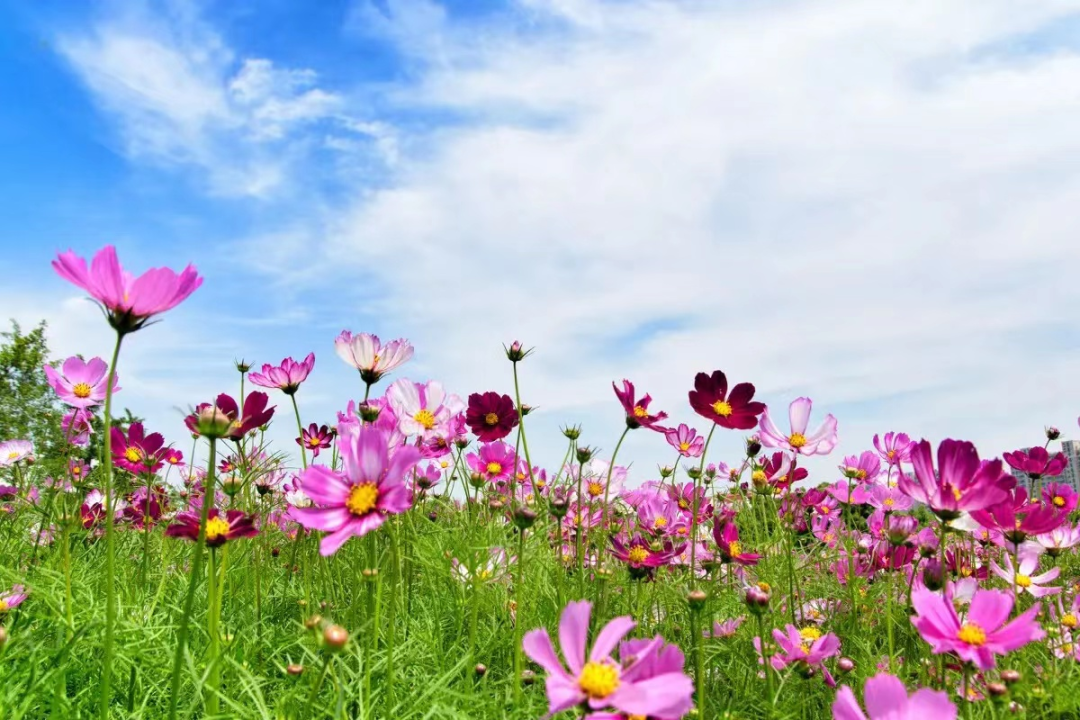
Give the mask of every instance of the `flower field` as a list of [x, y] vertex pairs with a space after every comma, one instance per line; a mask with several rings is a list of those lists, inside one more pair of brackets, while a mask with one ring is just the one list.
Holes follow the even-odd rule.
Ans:
[[[304, 417], [304, 383], [316, 369], [316, 352], [257, 366], [238, 362], [235, 384], [214, 397], [176, 399], [188, 409], [173, 428], [115, 421], [113, 400], [123, 393], [125, 347], [144, 341], [140, 329], [169, 317], [204, 282], [194, 267], [125, 272], [111, 246], [87, 260], [68, 251], [52, 262], [58, 278], [79, 287], [102, 308], [101, 333], [116, 337], [112, 358], [74, 356], [39, 369], [63, 409], [63, 441], [45, 453], [27, 437], [0, 438], [0, 714], [1, 718], [316, 718], [676, 720], [680, 718], [907, 719], [1079, 717], [1080, 573], [1076, 489], [1062, 481], [1068, 464], [1053, 427], [1027, 447], [996, 457], [959, 438], [916, 438], [886, 427], [861, 454], [835, 458], [835, 471], [820, 476], [804, 467], [810, 456], [830, 456], [838, 444], [838, 420], [802, 396], [776, 408], [757, 401], [753, 384], [711, 368], [687, 380], [687, 398], [698, 427], [667, 423], [676, 398], [653, 399], [628, 380], [614, 382], [610, 428], [565, 427], [562, 457], [529, 455], [530, 408], [518, 391], [533, 351], [515, 340], [503, 349], [514, 396], [475, 387], [457, 395], [437, 381], [416, 383], [406, 377], [413, 346], [347, 330], [326, 344], [359, 375], [331, 426]], [[671, 464], [650, 475], [619, 452], [628, 433], [644, 433], [670, 451]], [[712, 457], [709, 444], [725, 432], [746, 437], [742, 457]], [[295, 446], [275, 447], [264, 437], [271, 423], [295, 431]]]

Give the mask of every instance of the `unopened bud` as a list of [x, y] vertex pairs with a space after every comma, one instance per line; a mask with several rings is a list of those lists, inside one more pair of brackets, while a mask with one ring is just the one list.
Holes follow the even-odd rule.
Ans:
[[239, 475], [231, 474], [222, 479], [221, 483], [223, 491], [230, 497], [235, 496], [242, 488], [243, 482]]
[[1002, 697], [1008, 693], [1008, 689], [1005, 684], [998, 682], [990, 682], [986, 684], [986, 688], [989, 695], [993, 697]]
[[1001, 670], [1000, 677], [1002, 681], [1008, 684], [1014, 684], [1018, 682], [1023, 678], [1020, 672], [1014, 669]]
[[323, 619], [320, 615], [313, 615], [305, 620], [304, 624], [305, 628], [311, 630], [316, 628], [321, 624]]
[[522, 683], [526, 686], [530, 686], [534, 684], [536, 680], [536, 676], [534, 671], [528, 670], [524, 670], [521, 675]]
[[429, 513], [428, 512], [427, 518], [432, 522], [436, 522], [438, 518], [437, 512], [433, 511]]
[[581, 432], [581, 426], [567, 426], [562, 429], [562, 433], [567, 439], [571, 440], [575, 440], [579, 439]]
[[757, 436], [752, 436], [746, 440], [746, 453], [748, 458], [754, 458], [762, 451], [762, 444]]
[[689, 592], [686, 599], [691, 610], [697, 611], [704, 607], [708, 597], [704, 591], [700, 590], [694, 590]]
[[381, 408], [363, 401], [358, 407], [358, 411], [362, 420], [366, 423], [373, 423], [377, 421], [381, 412]]
[[674, 473], [674, 469], [669, 466], [664, 466], [659, 468], [659, 473], [662, 478], [667, 478], [671, 477]]
[[327, 647], [332, 651], [339, 651], [347, 644], [349, 637], [347, 630], [340, 626], [336, 625], [332, 625], [323, 630], [323, 639]]
[[519, 408], [522, 416], [526, 416], [532, 412], [535, 408], [532, 406], [522, 403]]
[[0, 626], [0, 648], [5, 646], [9, 638], [8, 632], [4, 626]]
[[700, 469], [696, 467], [691, 467], [687, 469], [687, 475], [690, 479], [694, 480], [701, 479], [702, 473]]
[[280, 548], [276, 546], [271, 549], [271, 553], [274, 558], [279, 557], [280, 553]]
[[923, 572], [923, 581], [927, 588], [932, 591], [937, 591], [943, 588], [945, 583], [945, 579], [943, 569], [940, 563], [937, 559], [930, 559], [927, 563]]
[[1061, 434], [1059, 429], [1055, 427], [1051, 426], [1045, 429], [1047, 440], [1054, 441], [1059, 439]]
[[518, 506], [513, 513], [513, 521], [516, 527], [522, 530], [530, 529], [537, 519], [537, 513], [529, 508], [524, 506]]
[[576, 456], [579, 463], [585, 463], [592, 459], [594, 453], [593, 449], [587, 446], [582, 446], [577, 448], [576, 452]]
[[844, 673], [848, 673], [854, 670], [855, 666], [854, 661], [847, 657], [843, 657], [838, 660], [837, 665], [838, 669]]
[[236, 360], [234, 361], [236, 369], [241, 373], [246, 373], [250, 371], [253, 365], [245, 360], [241, 359], [242, 360]]
[[208, 405], [195, 413], [195, 423], [196, 431], [203, 437], [219, 439], [227, 436], [232, 427], [232, 421], [225, 412], [212, 405]]
[[745, 596], [745, 601], [750, 611], [755, 614], [761, 614], [768, 608], [771, 598], [771, 588], [765, 583], [757, 583], [748, 587]]
[[471, 473], [469, 479], [469, 483], [475, 488], [483, 488], [486, 484], [486, 480], [481, 474], [477, 473]]
[[524, 350], [521, 342], [516, 340], [507, 348], [505, 348], [507, 357], [510, 360], [515, 363], [519, 362], [532, 353], [532, 349], [528, 350]]
[[289, 664], [286, 668], [286, 672], [291, 676], [298, 676], [302, 674], [304, 670], [303, 665], [297, 664]]
[[482, 677], [486, 674], [487, 670], [486, 666], [483, 664], [477, 664], [474, 669], [474, 671], [477, 677]]

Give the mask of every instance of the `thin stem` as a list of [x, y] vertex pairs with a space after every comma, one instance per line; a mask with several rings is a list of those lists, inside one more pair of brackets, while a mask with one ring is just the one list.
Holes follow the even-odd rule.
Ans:
[[296, 399], [294, 392], [289, 394], [293, 405], [298, 427], [300, 442], [300, 452], [302, 461], [303, 469], [307, 469], [306, 453], [303, 442], [303, 427]]
[[691, 587], [696, 587], [696, 560], [697, 540], [699, 523], [698, 519], [699, 513], [698, 485], [704, 466], [708, 448], [717, 426], [714, 422], [704, 445], [697, 475], [693, 480], [693, 496], [691, 504], [692, 511], [691, 524], [691, 547], [690, 580]]
[[99, 713], [102, 720], [107, 720], [111, 698], [111, 677], [112, 671], [116, 613], [115, 548], [114, 526], [115, 522], [115, 505], [113, 501], [112, 473], [113, 469], [111, 434], [111, 419], [112, 397], [118, 358], [124, 334], [117, 331], [117, 338], [110, 364], [106, 388], [103, 423], [105, 476], [104, 487], [106, 518], [105, 532], [106, 542], [106, 614], [103, 657], [99, 695]]

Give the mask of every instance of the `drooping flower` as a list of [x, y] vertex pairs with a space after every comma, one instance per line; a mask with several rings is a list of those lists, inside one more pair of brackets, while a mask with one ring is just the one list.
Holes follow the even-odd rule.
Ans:
[[1045, 477], [1054, 477], [1060, 475], [1068, 464], [1067, 458], [1063, 453], [1059, 452], [1051, 456], [1043, 446], [1036, 446], [1025, 450], [1018, 450], [1003, 454], [1003, 458], [1010, 467], [1027, 474], [1029, 478], [1035, 480]]
[[1005, 569], [992, 560], [990, 562], [990, 569], [1010, 586], [1015, 586], [1019, 591], [1028, 593], [1037, 598], [1057, 594], [1062, 591], [1062, 587], [1045, 587], [1045, 583], [1050, 582], [1057, 578], [1060, 573], [1060, 567], [1055, 567], [1042, 574], [1034, 574], [1038, 567], [1038, 552], [1027, 551], [1019, 554], [1017, 559], [1019, 567], [1014, 567], [1012, 559], [1009, 553], [1004, 553]]
[[[242, 510], [229, 509], [223, 514], [216, 508], [209, 508], [205, 540], [207, 547], [218, 547], [231, 540], [258, 535], [254, 516], [246, 514]], [[201, 519], [199, 511], [184, 511], [177, 514], [173, 522], [165, 530], [166, 536], [183, 538], [194, 541], [198, 539]]]
[[92, 416], [88, 410], [74, 409], [64, 415], [61, 421], [61, 428], [64, 436], [70, 444], [77, 446], [84, 447], [89, 444], [89, 438], [92, 433]]
[[861, 483], [874, 483], [881, 471], [880, 458], [874, 453], [870, 451], [865, 451], [857, 456], [846, 456], [839, 468], [846, 478], [855, 480]]
[[136, 474], [156, 473], [162, 466], [162, 449], [164, 445], [164, 437], [159, 433], [145, 434], [143, 424], [136, 421], [129, 426], [127, 435], [118, 427], [111, 427], [113, 461], [119, 467]]
[[739, 540], [739, 532], [734, 522], [721, 522], [717, 519], [713, 526], [713, 536], [720, 552], [721, 561], [725, 563], [734, 563], [744, 566], [752, 566], [757, 564], [761, 556], [758, 554], [745, 552]]
[[683, 457], [700, 457], [704, 447], [704, 437], [698, 435], [696, 430], [682, 423], [676, 428], [665, 430], [665, 437], [669, 444]]
[[0, 595], [0, 615], [8, 611], [17, 607], [27, 599], [28, 595], [25, 590], [24, 586], [15, 584], [9, 592]]
[[518, 413], [513, 400], [507, 395], [490, 391], [482, 394], [474, 393], [469, 395], [465, 419], [469, 427], [481, 442], [491, 442], [504, 439], [519, 423]]
[[628, 380], [624, 378], [622, 391], [613, 381], [612, 387], [626, 414], [626, 422], [628, 427], [632, 429], [640, 427], [644, 427], [661, 431], [662, 429], [657, 424], [668, 417], [667, 412], [650, 413], [648, 407], [652, 400], [648, 393], [639, 400], [635, 398], [635, 386]]
[[419, 435], [425, 438], [439, 433], [439, 426], [445, 426], [450, 417], [465, 410], [465, 404], [455, 395], [446, 393], [441, 383], [432, 380], [426, 384], [415, 383], [406, 379], [399, 379], [389, 386], [386, 395], [398, 418], [398, 425], [401, 432], [406, 435]]
[[375, 384], [385, 375], [408, 361], [413, 355], [413, 348], [406, 339], [393, 340], [384, 345], [377, 336], [367, 333], [359, 333], [355, 335], [344, 329], [335, 341], [336, 352], [344, 361], [358, 370], [363, 381], [369, 385]]
[[984, 588], [974, 593], [967, 612], [963, 618], [958, 615], [950, 599], [927, 590], [914, 590], [910, 600], [917, 614], [911, 621], [923, 638], [929, 643], [934, 654], [951, 652], [985, 670], [995, 667], [995, 655], [1004, 655], [1029, 643], [1044, 638], [1045, 634], [1035, 619], [1040, 609], [1038, 604], [1034, 605], [1011, 622], [1006, 623], [1013, 606], [1012, 594]]
[[249, 373], [248, 378], [254, 385], [269, 388], [278, 388], [288, 395], [294, 394], [302, 382], [307, 379], [315, 364], [315, 356], [312, 351], [300, 363], [291, 358], [285, 358], [279, 366], [264, 364], [260, 373]]
[[883, 438], [876, 434], [873, 439], [873, 444], [879, 455], [889, 466], [897, 466], [905, 462], [909, 462], [911, 452], [914, 448], [914, 443], [906, 433], [887, 432]]
[[547, 672], [546, 685], [550, 716], [584, 703], [593, 711], [609, 709], [628, 714], [665, 720], [681, 718], [688, 710], [693, 689], [691, 680], [681, 671], [660, 672], [646, 677], [644, 673], [663, 641], [659, 636], [635, 648], [636, 656], [624, 665], [610, 656], [619, 643], [637, 624], [629, 617], [618, 617], [609, 622], [596, 636], [591, 650], [586, 657], [586, 646], [591, 608], [589, 601], [570, 602], [562, 612], [559, 628], [559, 637], [566, 668], [557, 656], [549, 635], [545, 629], [532, 630], [524, 636], [523, 645], [526, 655]]
[[[108, 364], [99, 357], [92, 358], [88, 363], [77, 356], [73, 356], [64, 361], [61, 373], [50, 365], [45, 365], [43, 369], [51, 386], [61, 401], [72, 407], [84, 410], [104, 402], [106, 391], [108, 371]], [[113, 393], [119, 392], [115, 373], [113, 379]]]
[[777, 428], [771, 419], [766, 409], [761, 417], [761, 429], [759, 436], [762, 444], [766, 447], [783, 449], [803, 455], [825, 455], [832, 451], [838, 441], [836, 417], [828, 413], [820, 428], [807, 436], [807, 431], [812, 404], [810, 398], [800, 397], [793, 401], [789, 407], [790, 434], [784, 435]]
[[303, 431], [300, 437], [295, 438], [295, 442], [303, 448], [311, 451], [313, 458], [317, 457], [320, 451], [331, 447], [333, 438], [333, 433], [327, 425], [320, 426], [315, 423], [311, 423], [308, 428]]
[[892, 675], [881, 673], [866, 681], [864, 696], [867, 713], [863, 712], [849, 686], [842, 686], [838, 692], [832, 708], [833, 720], [957, 720], [957, 709], [946, 693], [925, 688], [919, 689], [909, 697], [903, 683]]
[[267, 394], [260, 391], [250, 392], [245, 398], [242, 413], [233, 397], [223, 393], [217, 397], [214, 404], [204, 403], [196, 406], [195, 411], [185, 419], [185, 424], [192, 433], [200, 434], [200, 425], [205, 432], [207, 420], [211, 420], [210, 425], [219, 426], [215, 428], [216, 436], [239, 441], [248, 433], [269, 423], [274, 414], [276, 406], [267, 407], [269, 398]]
[[17, 439], [0, 442], [0, 467], [7, 467], [22, 461], [34, 461], [34, 451], [32, 441]]
[[51, 265], [61, 277], [86, 291], [104, 310], [111, 326], [122, 334], [136, 331], [146, 326], [153, 317], [175, 307], [201, 286], [203, 280], [193, 265], [189, 265], [179, 274], [168, 268], [153, 268], [136, 278], [121, 268], [114, 246], [109, 245], [97, 252], [88, 268], [86, 260], [70, 250], [58, 255]]
[[351, 537], [364, 535], [382, 526], [388, 515], [402, 513], [411, 508], [412, 498], [403, 477], [421, 458], [418, 450], [410, 446], [398, 446], [390, 453], [388, 434], [369, 426], [343, 425], [339, 437], [339, 448], [343, 465], [342, 471], [338, 472], [322, 465], [312, 465], [301, 474], [300, 481], [302, 490], [314, 504], [309, 508], [292, 507], [292, 517], [305, 527], [330, 533], [319, 543], [322, 556], [332, 555]]
[[1001, 461], [997, 459], [980, 462], [977, 450], [971, 442], [947, 439], [938, 445], [938, 474], [934, 468], [931, 445], [927, 439], [917, 443], [911, 451], [910, 458], [917, 480], [902, 474], [898, 486], [909, 497], [928, 506], [941, 520], [954, 520], [964, 512], [980, 510], [999, 503], [1007, 497], [1009, 489], [1015, 485], [1015, 479], [1003, 471]]
[[738, 383], [728, 393], [728, 382], [725, 374], [717, 369], [710, 375], [703, 372], [695, 376], [695, 389], [689, 392], [689, 401], [692, 407], [698, 414], [722, 427], [729, 429], [749, 430], [757, 426], [759, 416], [767, 409], [764, 403], [753, 401], [755, 386], [749, 383]]

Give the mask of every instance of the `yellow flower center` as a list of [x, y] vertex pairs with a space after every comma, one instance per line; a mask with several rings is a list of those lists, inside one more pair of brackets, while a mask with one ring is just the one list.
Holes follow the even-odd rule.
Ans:
[[620, 686], [619, 672], [614, 663], [609, 660], [599, 662], [591, 661], [586, 663], [583, 668], [578, 680], [579, 687], [590, 699], [599, 700], [610, 696]]
[[8, 604], [6, 600], [0, 599], [0, 613], [6, 612], [9, 608]]
[[887, 498], [883, 501], [883, 505], [887, 507], [892, 507], [895, 503], [895, 501], [891, 498]]
[[960, 572], [963, 577], [970, 577], [973, 573], [973, 569], [967, 566], [962, 566]]
[[82, 467], [77, 465], [72, 467], [71, 471], [73, 475], [77, 475], [75, 476], [81, 475], [82, 471]]
[[985, 631], [977, 625], [971, 623], [967, 623], [962, 626], [957, 634], [957, 639], [966, 644], [978, 647], [983, 646], [987, 640]]
[[732, 541], [729, 545], [729, 555], [734, 558], [737, 558], [741, 556], [741, 544], [737, 541]]
[[10, 451], [8, 455], [8, 460], [13, 460], [19, 457], [19, 453], [16, 451]]
[[81, 382], [74, 385], [72, 389], [74, 395], [78, 398], [83, 399], [87, 398], [91, 395], [92, 389], [90, 385], [84, 382]]
[[500, 475], [503, 469], [501, 464], [495, 461], [487, 463], [486, 470], [489, 475]]
[[635, 546], [628, 551], [628, 558], [631, 563], [636, 563], [636, 564], [645, 562], [648, 558], [648, 551], [643, 547], [639, 546]]
[[1019, 587], [1023, 588], [1027, 588], [1032, 585], [1032, 581], [1030, 577], [1026, 575], [1022, 574], [1016, 574], [1015, 579], [1015, 584]]
[[678, 501], [678, 506], [682, 509], [684, 510], [689, 509], [689, 504], [687, 500], [680, 498]]
[[868, 472], [862, 469], [858, 469], [855, 473], [856, 478], [861, 480], [865, 480], [868, 476]]
[[128, 461], [133, 463], [140, 462], [144, 456], [142, 452], [138, 447], [130, 446], [125, 451], [124, 456]]
[[656, 529], [665, 527], [667, 524], [667, 519], [663, 516], [655, 518], [653, 526], [655, 530]]
[[714, 412], [719, 416], [726, 417], [732, 415], [733, 411], [732, 407], [727, 401], [719, 400], [711, 405]]
[[959, 489], [954, 487], [953, 489], [952, 487], [952, 493], [956, 501], [960, 501], [961, 499], [961, 494], [959, 490]]
[[751, 478], [754, 483], [763, 483], [767, 481], [766, 473], [762, 470], [756, 470], [752, 472]]
[[314, 448], [320, 447], [321, 443], [320, 439], [317, 437], [311, 437], [308, 442], [311, 447]]
[[896, 455], [896, 451], [894, 450], [888, 450], [886, 454], [889, 459], [894, 458]]
[[486, 580], [490, 578], [492, 574], [491, 570], [485, 568], [480, 570], [477, 575], [479, 580]]
[[800, 630], [800, 634], [803, 639], [812, 642], [822, 637], [821, 631], [815, 627], [807, 627]]
[[789, 444], [794, 448], [800, 448], [806, 445], [807, 441], [805, 436], [801, 433], [794, 433], [788, 437]]
[[646, 409], [639, 405], [638, 405], [633, 408], [633, 415], [638, 418], [644, 418], [648, 416], [648, 413]]
[[499, 420], [498, 414], [494, 412], [490, 412], [485, 415], [484, 420], [485, 424], [489, 426], [494, 426], [498, 424]]
[[413, 419], [418, 423], [426, 430], [430, 430], [435, 426], [436, 422], [434, 414], [429, 409], [422, 409], [413, 416]]
[[595, 498], [600, 496], [603, 494], [604, 488], [600, 482], [596, 481], [591, 481], [588, 485], [588, 491], [589, 495]]
[[689, 442], [681, 442], [680, 441], [679, 446], [680, 451], [685, 452], [689, 450], [691, 446]]
[[206, 527], [206, 541], [213, 541], [218, 539], [227, 535], [230, 529], [227, 521], [220, 517], [209, 518]]
[[362, 516], [370, 512], [376, 507], [378, 496], [378, 489], [375, 483], [360, 483], [352, 487], [345, 504], [347, 509], [355, 515]]
[[830, 507], [825, 505], [821, 505], [819, 508], [819, 512], [824, 515], [828, 515], [830, 513], [831, 509]]
[[1075, 628], [1078, 624], [1078, 620], [1077, 616], [1073, 613], [1069, 613], [1064, 615], [1061, 619], [1061, 624], [1066, 627], [1071, 628]]
[[1066, 503], [1065, 497], [1060, 496], [1054, 496], [1051, 503], [1057, 507], [1063, 507]]
[[766, 582], [762, 581], [757, 583], [757, 587], [764, 592], [771, 593], [771, 586]]

